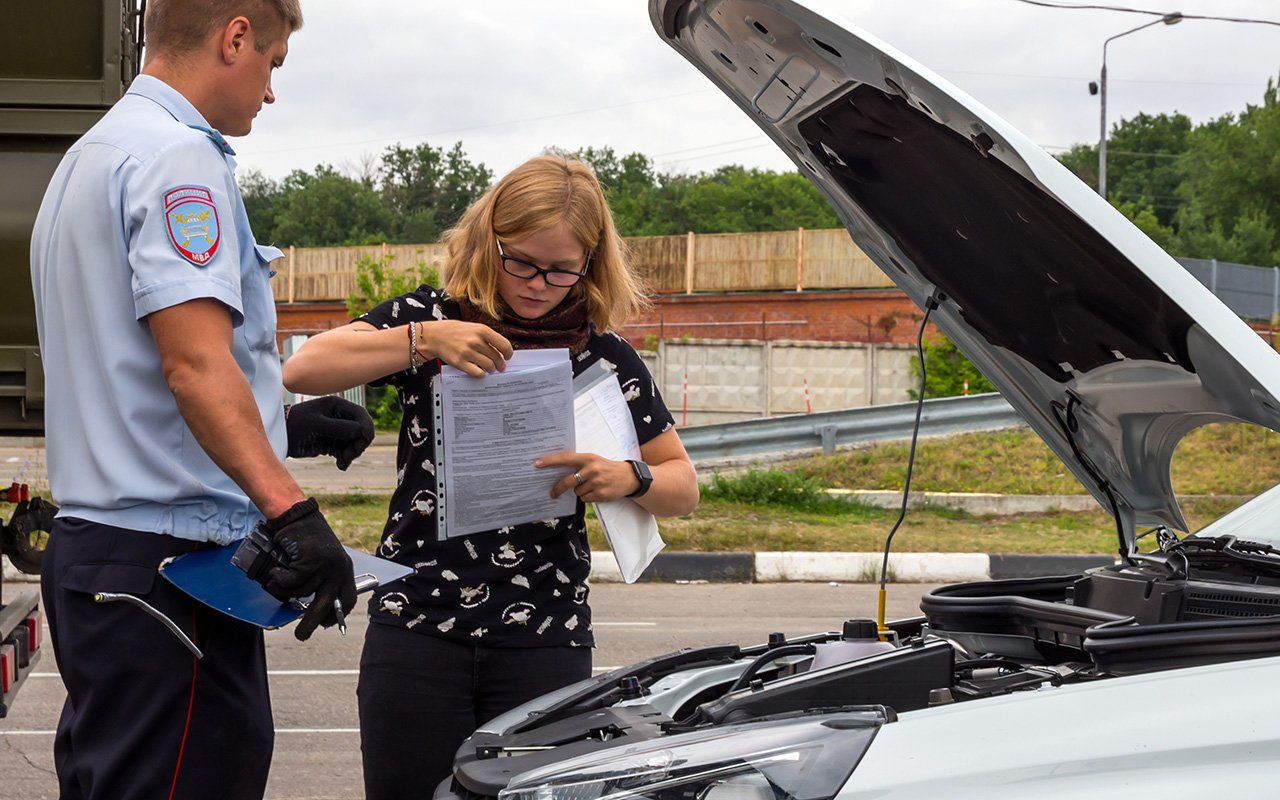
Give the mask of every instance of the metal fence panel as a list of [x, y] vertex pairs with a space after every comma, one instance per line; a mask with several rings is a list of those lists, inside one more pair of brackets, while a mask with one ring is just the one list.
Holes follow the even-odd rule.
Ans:
[[1184, 258], [1178, 260], [1186, 269], [1238, 315], [1247, 319], [1270, 320], [1280, 312], [1280, 268], [1245, 265], [1222, 261]]

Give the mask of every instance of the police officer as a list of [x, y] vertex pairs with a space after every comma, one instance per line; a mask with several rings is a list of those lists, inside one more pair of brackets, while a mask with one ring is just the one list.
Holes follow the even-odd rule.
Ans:
[[[284, 413], [269, 266], [281, 251], [256, 244], [234, 176], [233, 150], [223, 137], [246, 135], [263, 103], [274, 102], [270, 76], [285, 62], [289, 37], [303, 23], [298, 0], [152, 0], [146, 5], [147, 61], [127, 94], [66, 154], [47, 191], [32, 236], [32, 274], [47, 394], [47, 454], [51, 493], [61, 506], [45, 555], [41, 592], [67, 697], [54, 744], [62, 798], [261, 798], [274, 743], [262, 632], [193, 603], [156, 576], [162, 559], [241, 538], [261, 518], [293, 561], [263, 580], [278, 597], [316, 596], [295, 631], [300, 639], [336, 621], [335, 603], [351, 609], [356, 597], [350, 561], [313, 500], [307, 500], [282, 463], [282, 456], [330, 453], [344, 465], [372, 439], [372, 425], [337, 400]], [[127, 603], [95, 604], [100, 591], [137, 595], [176, 622], [205, 653], [198, 661], [158, 622]]]

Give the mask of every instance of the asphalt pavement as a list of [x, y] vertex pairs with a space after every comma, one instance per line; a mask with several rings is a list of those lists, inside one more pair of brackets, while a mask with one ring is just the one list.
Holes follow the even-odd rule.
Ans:
[[[596, 584], [591, 593], [597, 647], [593, 661], [600, 672], [690, 645], [725, 643], [746, 645], [764, 642], [772, 631], [792, 636], [837, 629], [846, 618], [876, 616], [876, 586], [833, 583], [709, 584]], [[277, 734], [267, 797], [273, 800], [353, 800], [363, 796], [355, 693], [357, 663], [368, 619], [362, 607], [350, 616], [347, 636], [321, 629], [308, 643], [297, 642], [289, 630], [267, 632], [267, 653]], [[45, 649], [36, 670], [23, 686], [11, 715], [0, 721], [0, 796], [8, 800], [44, 800], [58, 797], [52, 757], [53, 733], [65, 695], [51, 650]], [[905, 584], [890, 586], [886, 614], [889, 620], [917, 615], [919, 597], [929, 585]], [[10, 584], [6, 592], [24, 588]]]
[[[850, 580], [865, 572], [864, 562], [880, 554], [661, 554], [646, 574], [650, 581], [629, 585], [608, 582], [616, 568], [609, 553], [598, 553], [593, 569], [591, 602], [595, 612], [596, 669], [603, 671], [687, 646], [728, 642], [746, 645], [764, 642], [772, 631], [793, 635], [838, 629], [846, 618], [875, 616], [877, 586]], [[308, 643], [298, 643], [288, 630], [267, 633], [267, 652], [277, 733], [268, 799], [361, 798], [359, 739], [355, 699], [356, 671], [367, 618], [362, 607], [350, 616], [348, 636], [322, 630]], [[7, 800], [33, 800], [57, 797], [52, 760], [53, 731], [65, 696], [51, 651], [47, 647], [33, 675], [27, 680], [9, 717], [0, 721], [0, 795]], [[914, 560], [897, 563], [898, 580], [919, 581], [890, 586], [886, 616], [891, 619], [917, 615], [919, 595], [935, 583], [995, 577], [994, 564], [1009, 565], [987, 554], [947, 554], [940, 560], [905, 553]], [[383, 437], [344, 473], [327, 459], [289, 460], [289, 467], [306, 492], [390, 492], [395, 476], [395, 446]], [[43, 452], [38, 441], [0, 447], [1, 478], [43, 485]], [[6, 596], [36, 585], [7, 581]], [[1046, 575], [1046, 564], [1013, 564]], [[1059, 571], [1076, 571], [1074, 562]]]

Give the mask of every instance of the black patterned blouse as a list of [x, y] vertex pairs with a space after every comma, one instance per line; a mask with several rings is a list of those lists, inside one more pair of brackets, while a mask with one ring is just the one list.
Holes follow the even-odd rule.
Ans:
[[[437, 362], [428, 362], [411, 375], [407, 369], [373, 383], [395, 386], [404, 412], [397, 449], [397, 479], [378, 555], [415, 568], [415, 574], [375, 591], [370, 604], [371, 620], [461, 642], [494, 647], [590, 646], [594, 644], [588, 598], [590, 559], [584, 520], [584, 504], [579, 500], [574, 515], [438, 541], [435, 511], [434, 439], [429, 404], [431, 379], [439, 372]], [[673, 426], [673, 420], [641, 358], [627, 342], [613, 333], [592, 332], [585, 349], [572, 361], [575, 377], [598, 360], [614, 366], [641, 445]], [[442, 291], [423, 284], [415, 291], [381, 303], [359, 319], [381, 329], [459, 317], [457, 304]]]

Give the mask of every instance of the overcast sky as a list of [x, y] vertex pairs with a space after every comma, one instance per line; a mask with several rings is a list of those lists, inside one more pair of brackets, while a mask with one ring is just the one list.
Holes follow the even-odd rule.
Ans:
[[[250, 136], [233, 141], [242, 169], [256, 169], [274, 178], [325, 163], [354, 174], [391, 144], [449, 146], [460, 140], [467, 155], [500, 174], [546, 147], [612, 147], [617, 153], [644, 152], [665, 172], [701, 172], [729, 163], [786, 171], [794, 166], [751, 122], [683, 58], [659, 39], [648, 20], [647, 0], [354, 0], [304, 0], [305, 27], [292, 38], [288, 61], [273, 80], [278, 102], [260, 113]], [[1049, 9], [1011, 0], [849, 0], [841, 4], [848, 19], [952, 81], [1052, 153], [1099, 138], [1099, 103], [1086, 86], [1098, 77], [1104, 40], [1154, 18], [1111, 11]], [[1182, 112], [1198, 123], [1261, 103], [1266, 81], [1280, 74], [1280, 26], [1189, 19], [1173, 26], [1158, 25], [1114, 41], [1108, 48], [1108, 122], [1142, 113]], [[1137, 0], [1119, 4], [1153, 11], [1280, 20], [1278, 0], [1187, 0], [1166, 6]]]

